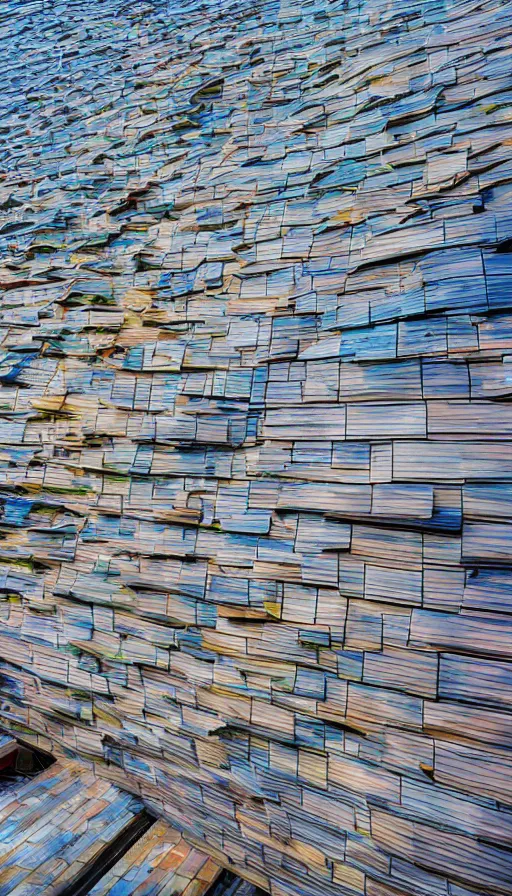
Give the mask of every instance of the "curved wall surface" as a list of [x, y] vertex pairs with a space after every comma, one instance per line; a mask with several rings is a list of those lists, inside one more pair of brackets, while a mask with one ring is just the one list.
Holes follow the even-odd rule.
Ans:
[[91, 763], [97, 772], [138, 793], [202, 849], [277, 896], [472, 896], [512, 894], [512, 150], [511, 1], [310, 0], [122, 4], [118, 1], [1, 3], [0, 142], [0, 588], [0, 723], [40, 746]]

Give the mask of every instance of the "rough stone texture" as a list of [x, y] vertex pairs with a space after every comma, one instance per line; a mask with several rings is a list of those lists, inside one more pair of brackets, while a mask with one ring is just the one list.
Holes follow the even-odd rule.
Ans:
[[1, 402], [0, 438], [1, 536], [0, 722], [44, 747], [92, 763], [97, 773], [135, 791], [209, 854], [279, 896], [470, 896], [512, 893], [512, 150], [511, 1], [311, 0], [218, 3], [8, 2], [0, 6], [2, 47], [0, 104]]

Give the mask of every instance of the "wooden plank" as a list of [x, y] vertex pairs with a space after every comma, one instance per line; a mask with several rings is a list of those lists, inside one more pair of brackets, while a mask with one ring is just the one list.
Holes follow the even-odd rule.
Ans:
[[455, 649], [470, 653], [474, 652], [502, 656], [512, 656], [512, 646], [510, 639], [512, 632], [512, 617], [495, 614], [484, 615], [480, 613], [459, 615], [418, 609], [414, 609], [411, 618], [411, 644], [447, 649]]
[[434, 400], [428, 402], [428, 435], [445, 434], [456, 435], [460, 438], [473, 438], [486, 435], [493, 436], [510, 436], [512, 432], [512, 410], [508, 405], [497, 407], [492, 403], [477, 401]]
[[379, 439], [392, 437], [426, 437], [426, 406], [420, 402], [378, 404], [369, 402], [360, 404], [348, 404], [347, 409], [347, 438], [362, 439], [366, 438]]
[[509, 713], [492, 708], [486, 709], [477, 704], [470, 705], [456, 702], [447, 702], [431, 703], [426, 701], [424, 705], [424, 725], [426, 730], [439, 736], [462, 741], [475, 741], [493, 746], [501, 746], [509, 748], [512, 744], [512, 725]]
[[508, 524], [485, 523], [481, 522], [473, 523], [469, 522], [464, 525], [462, 547], [463, 557], [466, 562], [476, 562], [488, 565], [499, 564], [510, 565], [512, 557], [512, 527]]
[[481, 442], [475, 441], [446, 443], [430, 441], [418, 443], [396, 440], [393, 446], [393, 477], [400, 480], [410, 481], [476, 479], [501, 479], [508, 480], [512, 478], [512, 446], [502, 442]]
[[507, 707], [510, 703], [510, 680], [511, 670], [508, 663], [481, 658], [466, 657], [455, 654], [444, 654], [440, 656], [439, 679], [440, 696], [448, 699], [459, 700], [479, 704], [491, 705], [499, 707]]
[[339, 392], [339, 400], [348, 402], [361, 401], [409, 401], [422, 399], [420, 364], [416, 359], [399, 363], [367, 364], [342, 363], [339, 372], [340, 381]]
[[409, 650], [388, 650], [381, 654], [371, 653], [365, 657], [363, 676], [363, 682], [367, 684], [393, 688], [399, 683], [399, 690], [408, 693], [429, 697], [435, 697], [437, 693], [438, 663], [437, 656]]
[[476, 793], [482, 796], [497, 800], [505, 806], [512, 807], [511, 764], [510, 758], [504, 754], [498, 755], [477, 747], [458, 744], [451, 744], [444, 741], [436, 745], [435, 769], [434, 774], [435, 780], [462, 791]]

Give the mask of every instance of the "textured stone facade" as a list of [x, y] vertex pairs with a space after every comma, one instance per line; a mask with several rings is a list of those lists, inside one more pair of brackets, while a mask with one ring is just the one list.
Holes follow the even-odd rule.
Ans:
[[0, 525], [0, 723], [45, 748], [92, 764], [96, 772], [134, 791], [207, 853], [278, 896], [465, 896], [512, 893], [512, 91], [511, 2], [364, 0], [171, 4], [167, 3], [71, 2], [1, 4], [0, 185], [1, 314]]

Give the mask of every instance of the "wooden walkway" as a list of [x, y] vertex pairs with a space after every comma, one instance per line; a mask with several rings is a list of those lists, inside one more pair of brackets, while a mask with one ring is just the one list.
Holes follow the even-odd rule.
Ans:
[[[102, 859], [111, 844], [130, 829], [136, 819], [144, 813], [142, 803], [76, 763], [56, 763], [32, 781], [5, 795], [0, 802], [0, 896], [57, 896], [83, 877], [86, 870]], [[203, 895], [220, 872], [220, 867], [205, 855], [184, 842], [180, 834], [161, 820], [152, 826], [89, 892], [95, 896], [197, 896]]]
[[218, 875], [220, 870], [218, 865], [204, 854], [187, 844], [178, 832], [162, 820], [158, 820], [142, 837], [90, 891], [90, 896], [203, 896]]

